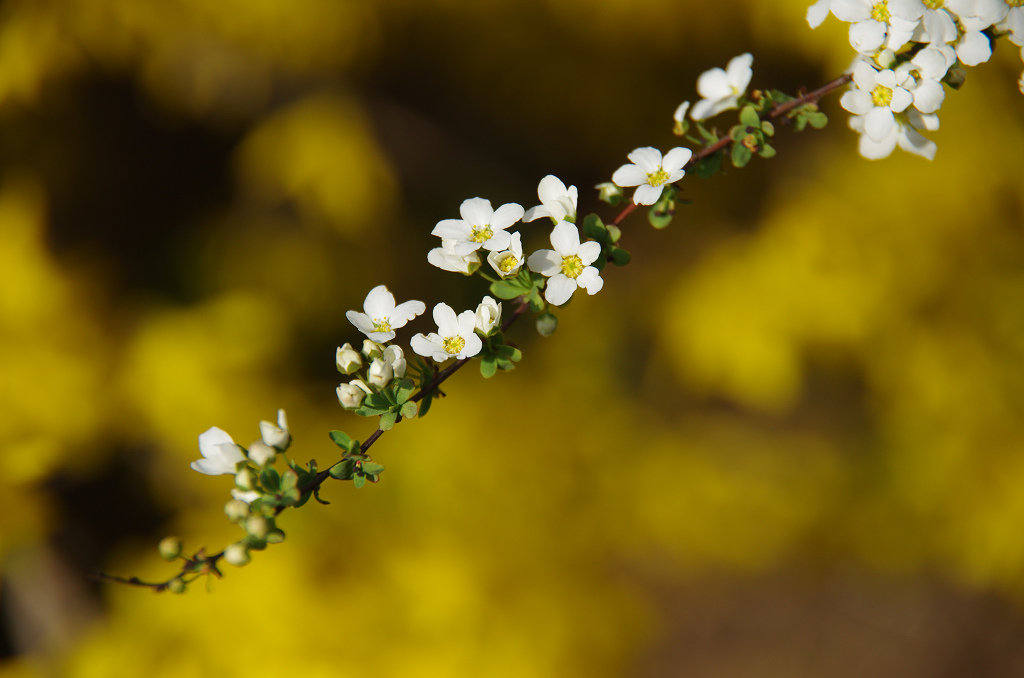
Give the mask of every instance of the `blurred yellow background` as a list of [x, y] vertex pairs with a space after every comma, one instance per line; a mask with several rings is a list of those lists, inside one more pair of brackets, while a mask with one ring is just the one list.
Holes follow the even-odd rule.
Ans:
[[[373, 425], [341, 410], [335, 398], [334, 348], [361, 339], [343, 316], [382, 282], [400, 297], [474, 308], [486, 286], [427, 266], [431, 227], [472, 196], [533, 206], [539, 179], [550, 172], [580, 188], [582, 210], [612, 216], [592, 192], [638, 145], [673, 146], [671, 111], [694, 93], [697, 74], [747, 50], [755, 54], [753, 87], [815, 87], [842, 71], [854, 55], [838, 20], [811, 31], [802, 18], [809, 0], [704, 2], [584, 0], [6, 0], [0, 12], [0, 676], [710, 676], [1024, 676], [1024, 99], [1016, 89], [1020, 53], [1006, 44], [946, 100], [934, 163], [899, 154], [874, 164], [861, 159], [834, 97], [824, 105], [833, 122], [824, 132], [780, 133], [778, 157], [706, 182], [685, 179], [686, 206], [663, 233], [635, 215], [623, 230], [634, 264], [607, 272], [604, 291], [571, 303], [555, 336], [541, 340], [526, 322], [511, 333], [525, 354], [520, 369], [485, 382], [473, 368], [458, 374], [426, 419], [401, 424], [372, 449], [387, 469], [379, 486], [327, 485], [328, 507], [308, 506], [280, 520], [289, 538], [210, 586], [178, 596], [88, 582], [89, 568], [160, 579], [173, 573], [154, 548], [166, 533], [217, 549], [241, 535], [220, 513], [232, 481], [191, 472], [198, 433], [215, 424], [246, 445], [280, 406], [288, 411], [299, 461], [336, 457], [325, 431], [338, 427], [365, 439]], [[522, 226], [528, 250], [545, 246], [546, 226]], [[423, 317], [398, 337], [433, 329]]]

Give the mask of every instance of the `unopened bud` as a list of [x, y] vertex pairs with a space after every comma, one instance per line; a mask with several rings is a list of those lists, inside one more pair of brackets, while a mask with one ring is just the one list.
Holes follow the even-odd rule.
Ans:
[[[253, 442], [249, 447], [248, 452], [249, 459], [262, 467], [274, 462], [277, 452], [275, 448], [266, 444], [261, 440]], [[242, 489], [253, 489], [250, 487], [246, 487]], [[236, 474], [236, 484], [238, 478]]]
[[237, 487], [244, 490], [252, 490], [256, 487], [257, 481], [255, 475], [250, 468], [245, 467], [235, 475], [235, 482]]
[[379, 389], [390, 383], [394, 375], [392, 366], [382, 358], [373, 359], [368, 371], [368, 380], [371, 386]]
[[362, 360], [360, 354], [352, 348], [351, 344], [347, 343], [337, 349], [336, 360], [337, 369], [344, 374], [351, 374], [359, 369], [362, 365]]
[[260, 539], [265, 538], [271, 528], [270, 522], [264, 516], [258, 515], [252, 515], [247, 518], [245, 525], [246, 532], [251, 535]]
[[250, 562], [250, 556], [246, 547], [239, 543], [236, 543], [229, 546], [225, 549], [223, 557], [226, 562], [237, 567], [241, 567]]
[[623, 189], [612, 182], [603, 182], [595, 186], [599, 192], [599, 200], [612, 205], [616, 205], [623, 199]]
[[380, 357], [382, 355], [384, 348], [379, 344], [369, 339], [365, 339], [363, 343], [362, 352], [365, 357], [370, 360]]
[[224, 512], [234, 523], [244, 519], [249, 516], [250, 508], [248, 504], [243, 501], [237, 499], [233, 499], [225, 503]]
[[186, 584], [182, 578], [178, 577], [173, 579], [167, 583], [167, 590], [173, 593], [177, 594], [181, 594], [185, 592], [186, 588]]
[[277, 544], [283, 542], [285, 539], [285, 533], [281, 530], [276, 528], [269, 531], [265, 537], [266, 542], [270, 544]]
[[162, 539], [158, 546], [159, 553], [164, 560], [171, 561], [177, 559], [182, 552], [183, 544], [180, 538], [172, 536], [169, 536]]

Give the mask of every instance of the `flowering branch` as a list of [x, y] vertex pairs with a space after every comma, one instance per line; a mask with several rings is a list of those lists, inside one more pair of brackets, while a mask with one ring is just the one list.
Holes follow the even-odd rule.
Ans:
[[[444, 381], [477, 358], [484, 378], [512, 369], [522, 356], [517, 346], [505, 342], [504, 334], [528, 310], [535, 314], [538, 333], [547, 337], [559, 326], [555, 313], [580, 289], [593, 296], [605, 286], [602, 271], [609, 264], [628, 265], [631, 255], [619, 245], [622, 222], [641, 206], [648, 207], [648, 222], [664, 229], [675, 215], [679, 182], [689, 171], [706, 178], [722, 170], [726, 160], [739, 169], [757, 156], [774, 157], [775, 123], [787, 124], [796, 131], [828, 124], [817, 103], [832, 92], [851, 84], [840, 103], [854, 115], [849, 126], [861, 133], [860, 152], [870, 158], [887, 156], [896, 146], [931, 159], [935, 146], [915, 130], [937, 128], [935, 113], [944, 96], [943, 83], [955, 89], [963, 82], [962, 64], [979, 63], [989, 40], [1006, 33], [1018, 45], [1024, 37], [1024, 10], [1009, 0], [1004, 12], [994, 0], [972, 14], [926, 9], [920, 0], [892, 0], [873, 6], [869, 0], [819, 0], [807, 14], [812, 26], [829, 14], [855, 22], [850, 41], [860, 54], [851, 71], [810, 92], [792, 96], [776, 90], [755, 90], [747, 95], [753, 57], [747, 53], [701, 75], [696, 86], [702, 98], [692, 108], [686, 101], [676, 109], [674, 133], [693, 143], [695, 150], [681, 146], [664, 153], [653, 147], [636, 148], [607, 182], [597, 185], [599, 200], [615, 206], [625, 201], [624, 188], [635, 187], [634, 193], [607, 225], [594, 212], [578, 219], [578, 190], [549, 175], [537, 187], [541, 204], [528, 210], [513, 202], [495, 208], [479, 196], [462, 202], [459, 219], [442, 219], [432, 231], [442, 242], [426, 256], [429, 263], [441, 269], [487, 280], [490, 292], [475, 309], [458, 313], [442, 301], [431, 310], [438, 332], [414, 335], [408, 343], [416, 355], [408, 359], [394, 340], [398, 330], [427, 309], [418, 299], [399, 303], [383, 284], [368, 292], [361, 311], [347, 311], [349, 322], [366, 336], [360, 352], [347, 343], [337, 349], [337, 370], [354, 378], [336, 388], [340, 405], [360, 416], [378, 418], [378, 427], [363, 443], [338, 429], [329, 435], [342, 452], [341, 459], [322, 471], [313, 459], [304, 467], [287, 458], [282, 472], [274, 466], [292, 442], [283, 409], [275, 422], [259, 422], [261, 437], [245, 449], [216, 426], [199, 435], [200, 458], [191, 468], [207, 475], [233, 474], [236, 486], [223, 511], [246, 535], [217, 554], [182, 556], [182, 541], [170, 536], [159, 544], [164, 559], [183, 561], [179, 574], [161, 583], [95, 572], [98, 580], [179, 593], [200, 576], [220, 577], [219, 560], [241, 567], [250, 561], [250, 552], [285, 540], [274, 520], [287, 508], [298, 508], [312, 498], [324, 504], [318, 493], [326, 479], [351, 480], [356, 488], [378, 481], [385, 468], [367, 454], [376, 441], [400, 420], [426, 416]], [[540, 249], [525, 257], [520, 233], [511, 230], [515, 224], [546, 218], [551, 219], [550, 249]], [[738, 109], [738, 121], [723, 135], [703, 122], [726, 111]], [[947, 19], [960, 31], [940, 40], [940, 24]], [[514, 302], [514, 310], [502, 320], [502, 301]], [[481, 251], [496, 278], [482, 270]], [[438, 365], [451, 359], [455, 361], [440, 371]]]

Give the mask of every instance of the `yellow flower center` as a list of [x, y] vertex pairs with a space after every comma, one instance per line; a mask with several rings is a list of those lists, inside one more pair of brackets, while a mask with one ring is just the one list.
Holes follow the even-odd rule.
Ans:
[[893, 95], [893, 90], [882, 85], [878, 85], [872, 92], [871, 95], [873, 103], [876, 107], [881, 106], [887, 106], [891, 103]]
[[651, 186], [656, 187], [662, 186], [669, 178], [669, 174], [662, 169], [660, 167], [656, 172], [647, 174], [648, 182]]
[[925, 6], [931, 9], [939, 9], [944, 6], [945, 0], [923, 0]]
[[887, 0], [882, 0], [879, 2], [874, 4], [871, 11], [871, 18], [877, 21], [887, 23], [891, 16], [887, 6]]
[[483, 243], [491, 239], [493, 235], [493, 232], [488, 223], [479, 227], [473, 227], [472, 231], [471, 240], [478, 243]]
[[498, 266], [502, 273], [508, 273], [518, 265], [518, 259], [514, 256], [510, 254], [499, 260]]
[[386, 317], [382, 319], [374, 318], [372, 322], [375, 332], [389, 332], [392, 330], [389, 320], [390, 319]]
[[564, 257], [561, 267], [561, 272], [566, 276], [572, 279], [576, 279], [581, 274], [585, 268], [578, 254]]
[[1011, 7], [1020, 7], [1024, 6], [1024, 0], [1006, 0], [1007, 4]]
[[460, 336], [456, 336], [454, 337], [449, 337], [444, 339], [442, 343], [445, 350], [449, 355], [457, 355], [462, 351], [465, 346], [465, 340]]

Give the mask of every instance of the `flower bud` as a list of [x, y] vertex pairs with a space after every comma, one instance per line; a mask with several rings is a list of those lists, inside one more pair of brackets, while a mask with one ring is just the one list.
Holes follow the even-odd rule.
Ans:
[[356, 379], [346, 384], [341, 384], [336, 390], [340, 404], [347, 409], [357, 409], [361, 404], [366, 395], [372, 391], [361, 380]]
[[225, 549], [223, 557], [226, 562], [237, 567], [241, 567], [250, 562], [250, 557], [247, 549], [241, 543], [236, 543], [229, 546]]
[[259, 515], [251, 515], [246, 519], [245, 528], [247, 533], [259, 539], [265, 538], [271, 528], [271, 524], [266, 517]]
[[475, 330], [485, 337], [500, 328], [500, 323], [502, 308], [502, 304], [489, 296], [485, 296], [482, 301], [477, 307], [475, 315]]
[[284, 409], [279, 409], [278, 412], [277, 424], [266, 421], [260, 421], [259, 426], [261, 433], [262, 442], [266, 445], [277, 449], [283, 451], [287, 449], [290, 443], [291, 438], [287, 423], [286, 415]]
[[276, 528], [269, 531], [265, 537], [266, 542], [269, 544], [277, 544], [283, 542], [285, 539], [285, 533], [281, 530]]
[[536, 317], [536, 327], [539, 334], [544, 337], [551, 336], [555, 331], [557, 329], [558, 321], [557, 317], [550, 313], [544, 313]]
[[186, 589], [186, 584], [181, 577], [176, 577], [167, 583], [167, 590], [173, 593], [178, 594], [184, 593]]
[[360, 354], [352, 348], [351, 343], [346, 343], [337, 349], [336, 360], [337, 369], [342, 373], [347, 374], [351, 374], [361, 368], [362, 364], [362, 360]]
[[686, 114], [690, 106], [690, 101], [686, 101], [678, 106], [673, 116], [674, 124], [673, 133], [678, 136], [684, 135], [688, 130], [688, 123], [686, 119]]
[[[248, 452], [249, 459], [261, 467], [263, 467], [274, 462], [277, 453], [275, 448], [265, 444], [262, 440], [258, 440], [249, 445]], [[253, 489], [250, 487], [245, 487], [242, 489]], [[237, 483], [237, 474], [236, 476], [236, 485]]]
[[234, 522], [237, 522], [249, 516], [249, 505], [243, 501], [236, 499], [232, 499], [225, 504], [224, 511], [227, 516]]
[[243, 490], [253, 490], [257, 485], [257, 480], [255, 475], [249, 467], [245, 467], [235, 475], [235, 482], [237, 487]]
[[404, 352], [399, 346], [391, 345], [384, 350], [382, 358], [391, 365], [395, 377], [401, 379], [406, 375], [407, 363], [404, 357]]
[[180, 538], [172, 536], [169, 536], [162, 539], [158, 546], [159, 553], [164, 560], [171, 561], [177, 559], [182, 552], [183, 544]]
[[389, 384], [394, 375], [392, 366], [382, 358], [373, 359], [368, 371], [368, 381], [371, 386], [379, 389]]
[[369, 339], [365, 339], [363, 342], [362, 352], [365, 357], [370, 360], [380, 357], [383, 352], [383, 347], [379, 344]]
[[599, 191], [599, 200], [612, 205], [618, 204], [623, 199], [623, 189], [612, 182], [603, 182], [595, 186]]

